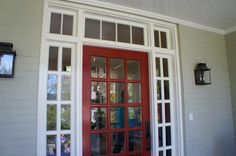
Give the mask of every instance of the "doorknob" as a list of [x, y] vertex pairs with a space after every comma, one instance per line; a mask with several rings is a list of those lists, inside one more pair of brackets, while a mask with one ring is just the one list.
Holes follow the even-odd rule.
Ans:
[[146, 121], [145, 124], [146, 131], [147, 145], [147, 150], [150, 151], [151, 149], [151, 139], [150, 126], [150, 121]]

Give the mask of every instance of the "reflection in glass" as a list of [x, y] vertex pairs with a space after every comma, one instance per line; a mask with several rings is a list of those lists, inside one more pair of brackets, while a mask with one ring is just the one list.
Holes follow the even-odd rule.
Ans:
[[162, 104], [160, 102], [158, 105], [158, 123], [162, 123]]
[[159, 31], [155, 30], [154, 31], [154, 35], [155, 47], [160, 47], [159, 35]]
[[71, 76], [69, 75], [62, 75], [61, 78], [61, 83], [62, 81], [61, 86], [61, 100], [62, 100], [66, 101], [71, 100]]
[[60, 34], [61, 32], [61, 16], [63, 15], [56, 13], [51, 13], [50, 29], [50, 33]]
[[58, 71], [56, 70], [58, 70], [58, 50], [59, 48], [58, 47], [54, 47], [50, 46], [49, 49], [49, 55], [48, 70]]
[[111, 147], [112, 153], [121, 153], [125, 151], [125, 133], [123, 132], [115, 132], [111, 134]]
[[129, 128], [134, 128], [141, 127], [142, 121], [142, 107], [129, 107], [128, 110], [128, 118]]
[[170, 99], [169, 85], [169, 81], [168, 80], [164, 80], [164, 89], [165, 99]]
[[106, 104], [107, 96], [107, 91], [106, 82], [91, 82], [91, 102], [94, 104]]
[[61, 134], [61, 139], [60, 137], [61, 145], [61, 156], [70, 156], [71, 154], [71, 138], [70, 134]]
[[117, 27], [118, 31], [118, 42], [121, 42], [130, 43], [130, 26], [128, 25], [118, 24], [118, 29]]
[[128, 103], [141, 103], [141, 84], [139, 83], [128, 83]]
[[120, 103], [118, 104], [124, 103], [125, 100], [123, 99], [125, 99], [124, 94], [125, 84], [123, 83], [110, 83], [110, 103], [112, 104], [116, 103], [116, 104]]
[[110, 78], [113, 79], [124, 79], [124, 60], [120, 59], [110, 59]]
[[57, 154], [57, 150], [56, 146], [57, 148], [56, 143], [56, 135], [49, 135], [48, 134], [47, 139], [46, 143], [47, 142], [46, 148], [47, 150], [46, 151], [46, 155], [49, 156], [56, 156]]
[[103, 156], [107, 155], [107, 134], [91, 134], [91, 156]]
[[135, 60], [129, 60], [127, 61], [128, 67], [128, 80], [140, 80], [140, 62]]
[[160, 34], [161, 32], [161, 47], [163, 48], [167, 48], [167, 37], [166, 39], [167, 35], [166, 37], [166, 32], [162, 32], [161, 30]]
[[56, 114], [57, 109], [56, 105], [47, 105], [47, 130], [56, 130], [57, 112]]
[[103, 21], [102, 24], [102, 39], [105, 40], [115, 41], [116, 39], [116, 27], [115, 23], [107, 22]]
[[135, 44], [144, 45], [144, 33], [143, 28], [137, 27], [132, 26], [132, 43]]
[[125, 126], [125, 111], [124, 107], [111, 107], [110, 110], [110, 118], [111, 128], [124, 128]]
[[72, 71], [71, 66], [71, 48], [63, 48], [62, 52], [63, 50], [62, 59], [62, 71], [71, 72]]
[[156, 83], [157, 87], [157, 100], [161, 100], [162, 99], [161, 86], [161, 80], [157, 80], [157, 85]]
[[72, 35], [73, 33], [73, 16], [69, 15], [63, 15], [63, 27], [62, 34], [65, 35]]
[[158, 77], [162, 76], [161, 75], [160, 68], [161, 70], [160, 65], [160, 58], [156, 58], [156, 76]]
[[71, 111], [70, 105], [62, 105], [61, 108], [61, 130], [70, 130], [70, 124], [71, 122], [70, 123], [71, 117], [71, 113], [70, 109]]
[[106, 78], [106, 58], [104, 57], [91, 57], [91, 77], [94, 78]]
[[107, 109], [103, 107], [101, 108], [92, 108], [90, 114], [91, 112], [91, 129], [93, 130], [97, 130], [106, 129], [107, 127]]
[[170, 103], [166, 103], [165, 106], [165, 119], [166, 123], [170, 122], [171, 119], [170, 114]]
[[170, 149], [166, 151], [166, 156], [171, 156], [172, 154], [171, 153], [171, 149]]
[[168, 77], [169, 76], [168, 65], [168, 59], [164, 58], [163, 61], [163, 71], [164, 77]]
[[172, 127], [168, 126], [166, 128], [166, 146], [170, 146], [171, 144], [171, 128]]
[[49, 74], [48, 76], [47, 89], [47, 100], [57, 100], [57, 87], [58, 79], [57, 75], [53, 74]]
[[158, 135], [159, 143], [159, 147], [162, 147], [163, 145], [163, 131], [162, 127], [159, 127], [158, 130]]
[[163, 151], [159, 151], [159, 156], [163, 156]]
[[137, 151], [142, 150], [142, 131], [129, 131], [129, 151]]
[[98, 39], [100, 38], [100, 21], [98, 20], [89, 19], [85, 19], [85, 37], [89, 38], [93, 38]]

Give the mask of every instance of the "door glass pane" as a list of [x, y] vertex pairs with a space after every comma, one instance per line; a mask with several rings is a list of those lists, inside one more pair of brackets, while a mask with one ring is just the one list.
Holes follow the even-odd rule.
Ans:
[[171, 144], [171, 128], [172, 127], [168, 126], [166, 128], [166, 146], [170, 146]]
[[107, 100], [107, 89], [106, 82], [91, 82], [91, 100], [92, 104], [106, 104]]
[[62, 34], [65, 35], [73, 35], [73, 16], [69, 15], [63, 15], [63, 27]]
[[165, 99], [170, 99], [169, 85], [169, 81], [168, 80], [164, 80], [164, 89]]
[[123, 104], [125, 101], [125, 96], [124, 98], [125, 94], [124, 95], [125, 84], [123, 83], [110, 83], [110, 103], [112, 104], [116, 103], [116, 104], [120, 103], [118, 104]]
[[61, 19], [62, 15], [57, 13], [51, 13], [50, 29], [50, 33], [60, 34], [61, 32]]
[[61, 139], [60, 137], [61, 143], [61, 156], [70, 156], [71, 154], [71, 138], [70, 134], [61, 134]]
[[141, 126], [142, 124], [142, 107], [129, 107], [128, 110], [128, 118], [129, 128], [136, 128]]
[[85, 37], [90, 38], [100, 39], [100, 22], [99, 20], [87, 19], [85, 21]]
[[158, 123], [162, 123], [162, 104], [160, 103], [158, 103]]
[[128, 103], [141, 103], [141, 84], [139, 83], [128, 83]]
[[144, 45], [144, 33], [143, 28], [138, 27], [134, 27], [133, 25], [132, 30], [132, 43], [135, 44]]
[[104, 57], [91, 57], [91, 77], [94, 78], [106, 78], [106, 72], [107, 74], [106, 69], [107, 69], [106, 66], [106, 58]]
[[129, 60], [127, 61], [128, 67], [128, 80], [140, 80], [140, 62], [135, 60]]
[[107, 134], [91, 134], [91, 156], [103, 156], [107, 155]]
[[124, 79], [124, 60], [120, 59], [110, 59], [110, 78], [113, 79]]
[[164, 77], [168, 77], [169, 76], [168, 65], [168, 59], [165, 59], [164, 57], [163, 62], [163, 71]]
[[163, 151], [159, 151], [159, 156], [163, 156]]
[[171, 156], [172, 154], [171, 153], [171, 149], [170, 149], [166, 151], [166, 156]]
[[161, 88], [161, 80], [157, 80], [157, 99], [160, 100], [162, 99]]
[[72, 71], [71, 66], [71, 48], [63, 48], [62, 61], [62, 71], [71, 72]]
[[162, 127], [159, 127], [158, 130], [158, 135], [159, 143], [159, 147], [162, 147], [163, 145], [163, 131]]
[[105, 40], [115, 41], [116, 39], [116, 27], [115, 23], [108, 22], [104, 22], [103, 20], [102, 25], [102, 39]]
[[57, 100], [57, 87], [58, 79], [57, 75], [53, 74], [49, 74], [48, 76], [47, 89], [47, 100]]
[[171, 121], [170, 112], [170, 103], [166, 103], [165, 106], [165, 120], [167, 123]]
[[161, 32], [161, 47], [163, 48], [167, 48], [167, 38], [166, 34], [167, 36], [166, 32], [162, 32], [161, 30], [160, 34]]
[[71, 76], [69, 75], [62, 75], [61, 78], [61, 100], [66, 101], [72, 100], [71, 99]]
[[159, 35], [159, 31], [155, 30], [154, 31], [154, 37], [155, 47], [160, 47]]
[[111, 151], [113, 154], [120, 153], [124, 152], [125, 150], [125, 133], [123, 132], [113, 132], [115, 133], [111, 133]]
[[57, 112], [56, 114], [57, 109], [56, 105], [47, 105], [47, 130], [56, 130], [56, 126]]
[[57, 71], [58, 69], [58, 49], [60, 48], [51, 46], [49, 48], [49, 55], [48, 70], [50, 70]]
[[46, 146], [47, 151], [46, 149], [47, 156], [56, 156], [57, 154], [56, 142], [57, 138], [56, 140], [56, 135], [48, 135], [47, 138], [47, 142], [46, 140], [47, 144]]
[[71, 110], [70, 105], [62, 105], [61, 108], [61, 130], [70, 130], [70, 125], [71, 121], [70, 123], [71, 117]]
[[161, 75], [160, 68], [161, 70], [160, 65], [160, 58], [156, 58], [156, 76], [158, 77], [162, 76]]
[[91, 112], [91, 129], [93, 130], [97, 130], [106, 129], [107, 127], [107, 108], [103, 107], [101, 108], [92, 108], [90, 114]]
[[125, 108], [123, 107], [111, 107], [110, 110], [110, 116], [111, 128], [124, 128], [125, 126]]
[[118, 42], [121, 42], [130, 43], [130, 26], [128, 25], [118, 24]]
[[142, 131], [129, 131], [129, 151], [137, 151], [142, 150]]

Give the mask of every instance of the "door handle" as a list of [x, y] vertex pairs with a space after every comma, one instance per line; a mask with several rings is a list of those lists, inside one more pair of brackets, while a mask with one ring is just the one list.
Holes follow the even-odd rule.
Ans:
[[146, 133], [147, 145], [147, 149], [146, 150], [150, 151], [151, 149], [151, 139], [150, 126], [150, 121], [146, 121], [145, 123]]

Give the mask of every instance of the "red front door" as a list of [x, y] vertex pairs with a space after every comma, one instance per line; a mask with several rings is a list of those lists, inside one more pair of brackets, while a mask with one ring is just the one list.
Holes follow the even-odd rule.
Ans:
[[150, 121], [149, 104], [148, 69], [148, 57], [146, 53], [134, 52], [122, 50], [84, 46], [83, 59], [83, 156], [108, 156], [112, 155], [127, 156], [150, 156], [150, 140], [149, 125]]

